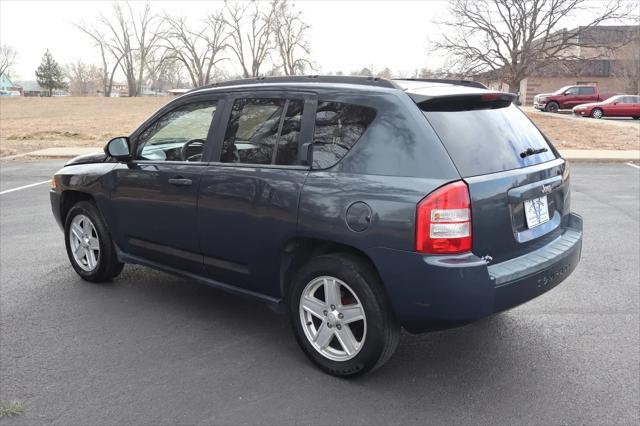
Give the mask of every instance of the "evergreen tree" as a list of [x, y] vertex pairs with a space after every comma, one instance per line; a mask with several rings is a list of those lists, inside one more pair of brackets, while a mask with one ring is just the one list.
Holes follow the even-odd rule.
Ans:
[[44, 88], [48, 89], [49, 95], [50, 97], [52, 95], [52, 91], [56, 89], [66, 89], [67, 85], [64, 79], [64, 75], [63, 71], [56, 61], [53, 58], [49, 51], [47, 49], [43, 57], [40, 65], [35, 73], [38, 84]]

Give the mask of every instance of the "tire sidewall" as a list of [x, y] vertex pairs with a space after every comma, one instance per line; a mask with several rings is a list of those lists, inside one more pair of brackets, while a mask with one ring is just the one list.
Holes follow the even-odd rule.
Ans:
[[[603, 111], [600, 109], [596, 108], [595, 110], [594, 108], [591, 114], [592, 118], [599, 119], [603, 117], [604, 115]], [[597, 116], [597, 112], [601, 113], [599, 114], [601, 115]]]
[[[299, 271], [295, 276], [289, 291], [288, 300], [290, 318], [296, 339], [309, 358], [324, 371], [337, 376], [353, 376], [365, 373], [375, 366], [382, 354], [385, 347], [385, 341], [387, 321], [384, 310], [368, 282], [372, 278], [366, 277], [364, 273], [349, 262], [340, 260], [332, 256], [321, 256], [313, 260]], [[310, 343], [307, 338], [300, 319], [299, 308], [300, 299], [303, 291], [307, 284], [319, 276], [331, 276], [339, 279], [346, 283], [356, 294], [365, 312], [367, 328], [364, 345], [355, 357], [346, 361], [334, 361], [324, 357]]]
[[[105, 272], [107, 266], [104, 257], [110, 254], [110, 239], [106, 228], [96, 207], [91, 202], [82, 201], [72, 207], [66, 217], [64, 230], [65, 244], [68, 257], [72, 266], [78, 275], [87, 280], [92, 281], [98, 280]], [[81, 214], [87, 216], [92, 222], [98, 236], [100, 250], [100, 254], [97, 263], [97, 267], [91, 271], [86, 271], [77, 264], [72, 253], [72, 249], [69, 240], [69, 236], [71, 224], [74, 218]]]
[[547, 104], [546, 108], [547, 112], [557, 113], [558, 109], [559, 111], [559, 106], [556, 102], [552, 102], [548, 104]]

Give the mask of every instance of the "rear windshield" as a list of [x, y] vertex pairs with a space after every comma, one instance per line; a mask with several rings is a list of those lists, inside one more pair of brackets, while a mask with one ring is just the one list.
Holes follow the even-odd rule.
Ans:
[[[495, 109], [479, 109], [460, 111], [422, 111], [442, 141], [462, 177], [467, 177], [504, 171], [539, 164], [556, 158], [545, 138], [520, 109], [513, 105]], [[523, 153], [544, 149], [547, 151], [525, 156]]]

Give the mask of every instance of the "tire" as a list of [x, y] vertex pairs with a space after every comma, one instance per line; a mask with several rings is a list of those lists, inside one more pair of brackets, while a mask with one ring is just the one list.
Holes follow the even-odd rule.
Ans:
[[591, 117], [597, 119], [599, 119], [603, 117], [604, 116], [603, 111], [599, 108], [594, 108], [591, 113]]
[[109, 281], [119, 275], [125, 265], [119, 261], [109, 232], [97, 208], [93, 203], [86, 201], [80, 201], [71, 208], [65, 219], [65, 242], [67, 254], [73, 268], [80, 277], [87, 281], [98, 283]]
[[633, 117], [634, 120], [636, 120], [640, 119], [640, 116], [637, 116]]
[[559, 109], [559, 104], [556, 102], [549, 102], [545, 107], [545, 111], [553, 113], [557, 113]]
[[[369, 265], [358, 257], [350, 254], [337, 253], [314, 257], [296, 273], [289, 289], [288, 300], [290, 319], [297, 342], [311, 361], [328, 374], [340, 377], [354, 377], [365, 373], [381, 366], [391, 357], [398, 345], [400, 333], [400, 327], [393, 315], [377, 274]], [[329, 288], [339, 288], [340, 297], [335, 308], [331, 308], [332, 296], [326, 297]], [[318, 315], [312, 314], [307, 307], [311, 295], [313, 308]], [[356, 343], [351, 346], [351, 355], [342, 341]], [[352, 320], [363, 313], [365, 318], [358, 320]], [[324, 342], [313, 343], [314, 337], [319, 338]], [[349, 335], [354, 339], [346, 339]]]

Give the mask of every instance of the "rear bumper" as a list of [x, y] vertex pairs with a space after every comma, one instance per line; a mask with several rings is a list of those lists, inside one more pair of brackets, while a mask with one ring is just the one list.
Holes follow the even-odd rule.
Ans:
[[547, 244], [522, 256], [504, 262], [491, 265], [487, 261], [472, 254], [453, 256], [424, 256], [416, 253], [385, 249], [375, 250], [374, 260], [378, 267], [397, 318], [406, 329], [412, 332], [418, 332], [460, 325], [522, 304], [554, 288], [570, 275], [580, 261], [582, 242], [582, 220], [580, 216], [571, 213], [567, 226], [559, 237]]

